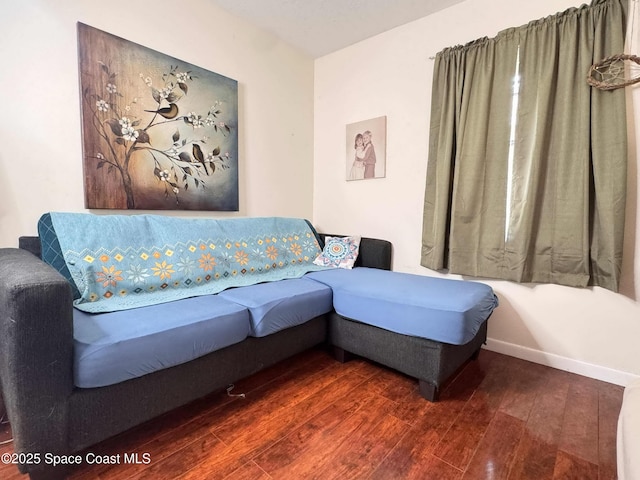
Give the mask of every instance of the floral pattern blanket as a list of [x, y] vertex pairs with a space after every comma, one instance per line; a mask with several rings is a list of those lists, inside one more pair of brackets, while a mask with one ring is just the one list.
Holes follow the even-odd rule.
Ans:
[[159, 215], [98, 215], [79, 213], [61, 213], [51, 212], [51, 220], [67, 267], [81, 295], [74, 303], [75, 307], [83, 311], [95, 313], [129, 309], [196, 296], [217, 293], [227, 288], [299, 277], [310, 271], [325, 269], [312, 263], [321, 251], [314, 231], [306, 220], [280, 217], [221, 219], [204, 219], [167, 217]]

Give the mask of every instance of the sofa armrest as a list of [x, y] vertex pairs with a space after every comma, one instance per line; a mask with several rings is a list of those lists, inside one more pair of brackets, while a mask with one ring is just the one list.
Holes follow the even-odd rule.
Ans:
[[42, 251], [40, 239], [38, 236], [20, 236], [19, 239], [19, 248], [30, 252], [39, 258], [42, 258]]
[[617, 438], [617, 471], [619, 480], [631, 480], [640, 478], [640, 456], [637, 455], [640, 450], [640, 378], [634, 380], [625, 388], [621, 408], [618, 419]]
[[16, 452], [34, 453], [61, 452], [67, 448], [68, 399], [73, 389], [73, 332], [72, 295], [70, 285], [57, 271], [27, 251], [15, 248], [2, 248], [0, 252], [0, 378], [2, 391], [14, 438]]
[[387, 270], [391, 270], [392, 254], [392, 245], [389, 241], [364, 237], [361, 240], [359, 257], [356, 266], [382, 269]]
[[[361, 237], [359, 254], [355, 264], [356, 267], [365, 267], [382, 269], [387, 270], [391, 270], [392, 254], [392, 245], [389, 241], [365, 237]], [[320, 239], [324, 242], [325, 237], [343, 237], [346, 235], [320, 234]]]

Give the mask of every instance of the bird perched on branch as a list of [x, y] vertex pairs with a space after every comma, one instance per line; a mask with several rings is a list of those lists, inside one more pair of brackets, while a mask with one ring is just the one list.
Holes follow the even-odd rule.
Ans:
[[192, 152], [195, 159], [203, 165], [206, 174], [209, 175], [205, 160], [204, 155], [199, 145], [194, 143], [193, 145]]
[[167, 119], [172, 119], [177, 116], [179, 111], [178, 106], [174, 103], [170, 103], [168, 107], [164, 107], [154, 111], [152, 110], [145, 110], [145, 112], [153, 113], [158, 114]]

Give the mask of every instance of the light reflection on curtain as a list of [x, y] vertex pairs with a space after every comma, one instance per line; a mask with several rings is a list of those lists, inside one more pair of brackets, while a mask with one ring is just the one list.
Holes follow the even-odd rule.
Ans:
[[525, 282], [555, 283], [573, 286], [599, 285], [617, 292], [621, 268], [627, 162], [625, 90], [601, 91], [587, 85], [586, 78], [590, 65], [609, 55], [623, 52], [626, 17], [626, 0], [594, 0], [591, 5], [573, 9], [465, 45], [446, 49], [435, 57], [429, 152], [424, 210], [422, 265], [434, 269], [448, 269], [452, 273]]

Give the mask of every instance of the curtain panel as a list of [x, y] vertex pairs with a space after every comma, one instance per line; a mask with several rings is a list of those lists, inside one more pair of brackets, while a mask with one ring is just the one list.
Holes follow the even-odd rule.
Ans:
[[581, 287], [594, 284], [617, 292], [621, 270], [626, 192], [627, 135], [625, 89], [603, 91], [590, 87], [585, 79], [592, 64], [612, 54], [623, 53], [626, 21], [626, 0], [594, 0], [591, 5], [575, 8], [465, 45], [445, 49], [435, 56], [421, 262], [426, 268], [473, 276], [505, 279], [518, 282], [553, 283]]

